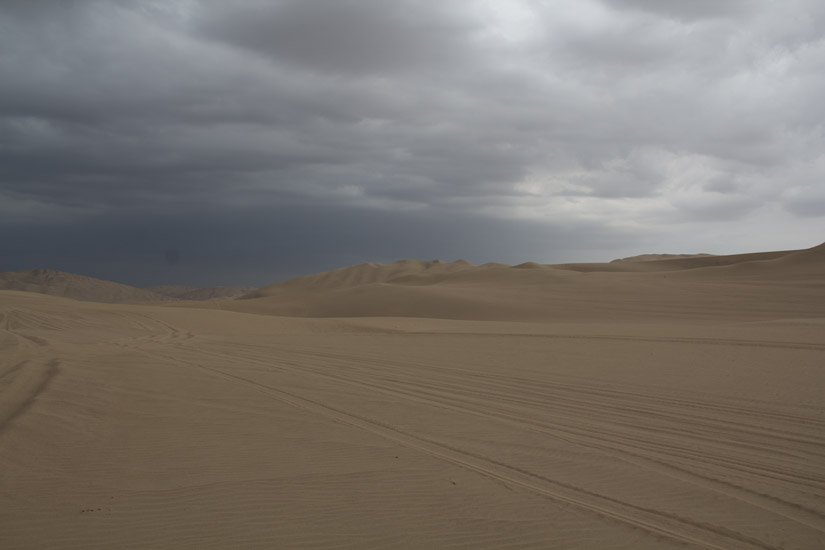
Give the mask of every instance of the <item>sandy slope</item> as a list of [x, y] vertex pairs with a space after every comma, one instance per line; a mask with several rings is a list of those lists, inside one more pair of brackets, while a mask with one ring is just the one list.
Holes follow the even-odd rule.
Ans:
[[170, 300], [169, 296], [147, 290], [109, 281], [48, 269], [35, 269], [0, 273], [0, 289], [33, 292], [87, 301], [110, 303], [133, 302], [154, 302]]
[[712, 255], [704, 253], [697, 254], [643, 254], [614, 260], [611, 262], [633, 262], [654, 261], [670, 259], [680, 259], [700, 257], [707, 257]]
[[253, 291], [255, 287], [241, 286], [224, 286], [204, 288], [192, 286], [174, 285], [155, 286], [142, 289], [114, 282], [48, 269], [35, 269], [10, 272], [0, 272], [0, 290], [17, 290], [70, 298], [77, 300], [107, 303], [148, 302], [161, 302], [173, 300], [216, 300], [233, 299]]
[[[823, 247], [746, 260], [640, 271], [604, 271], [538, 266], [437, 266], [428, 274], [424, 261], [406, 269], [363, 268], [336, 289], [332, 276], [314, 278], [314, 294], [293, 281], [292, 296], [278, 287], [261, 298], [183, 307], [94, 304], [23, 292], [0, 291], [0, 548], [463, 548], [816, 549], [825, 547], [825, 321]], [[348, 306], [350, 319], [290, 318], [224, 310], [231, 306], [269, 314], [288, 303], [305, 314]]]
[[314, 317], [386, 316], [548, 322], [585, 321], [609, 321], [676, 322], [709, 318], [719, 321], [755, 321], [789, 317], [817, 317], [825, 310], [825, 244], [808, 250], [668, 259], [655, 261], [549, 265], [527, 263], [512, 267], [499, 264], [475, 266], [466, 262], [440, 263], [406, 261], [387, 265], [365, 264], [274, 284], [247, 295], [247, 299], [221, 305], [224, 309], [261, 314]]
[[[336, 269], [331, 271], [303, 276], [256, 290], [246, 295], [246, 299], [265, 297], [279, 294], [285, 291], [339, 289], [388, 282], [399, 278], [416, 274], [437, 275], [442, 275], [469, 270], [474, 270], [477, 266], [463, 260], [452, 262], [409, 260], [401, 260], [390, 264], [368, 263]], [[487, 264], [491, 265], [504, 266], [504, 264]]]

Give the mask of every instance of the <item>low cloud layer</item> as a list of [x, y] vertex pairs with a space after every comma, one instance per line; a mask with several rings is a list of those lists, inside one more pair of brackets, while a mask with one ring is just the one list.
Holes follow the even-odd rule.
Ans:
[[[811, 246], [825, 236], [825, 73], [825, 5], [815, 0], [696, 1], [608, 0], [420, 3], [406, 0], [64, 1], [0, 3], [0, 230], [0, 269], [53, 267], [135, 283], [184, 282], [265, 283], [294, 274], [351, 263], [411, 257], [516, 262], [608, 259], [642, 252], [725, 252]], [[162, 262], [170, 247], [185, 247], [174, 267]]]

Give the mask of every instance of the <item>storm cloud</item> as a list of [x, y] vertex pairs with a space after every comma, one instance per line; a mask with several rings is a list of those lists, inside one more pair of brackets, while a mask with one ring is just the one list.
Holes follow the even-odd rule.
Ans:
[[301, 273], [364, 261], [389, 261], [407, 257], [516, 262], [596, 261], [645, 252], [732, 252], [813, 246], [825, 235], [825, 6], [816, 0], [695, 1], [597, 0], [488, 2], [471, 0], [431, 3], [404, 0], [64, 1], [0, 3], [0, 232], [0, 270], [51, 267], [132, 283], [263, 284]]

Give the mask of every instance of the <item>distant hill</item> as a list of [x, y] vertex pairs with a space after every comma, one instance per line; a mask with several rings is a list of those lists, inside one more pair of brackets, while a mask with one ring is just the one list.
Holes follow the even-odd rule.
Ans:
[[109, 303], [170, 301], [170, 297], [147, 290], [105, 280], [48, 269], [36, 269], [11, 272], [0, 272], [0, 289], [15, 290], [33, 292], [87, 301]]
[[[553, 265], [528, 262], [513, 266], [498, 264], [475, 265], [462, 261], [448, 263], [405, 260], [388, 264], [368, 263], [301, 277], [270, 285], [220, 306], [224, 309], [268, 315], [311, 317], [418, 317], [460, 319], [561, 322], [626, 319], [645, 322], [660, 319], [691, 319], [706, 315], [713, 319], [758, 320], [800, 317], [819, 318], [825, 315], [825, 244], [810, 249], [729, 255], [657, 255], [644, 260]], [[209, 307], [206, 303], [186, 307]]]
[[223, 286], [203, 288], [193, 286], [171, 285], [146, 287], [145, 290], [170, 297], [179, 300], [190, 300], [199, 301], [210, 300], [233, 299], [247, 294], [256, 290], [256, 287], [250, 286]]
[[267, 286], [250, 293], [243, 297], [247, 299], [263, 297], [299, 289], [303, 291], [312, 290], [349, 288], [362, 285], [388, 282], [403, 277], [420, 274], [435, 275], [459, 272], [470, 269], [479, 269], [479, 267], [464, 260], [458, 260], [453, 262], [409, 260], [401, 260], [388, 264], [374, 263], [366, 263], [337, 269], [327, 272], [303, 276]]
[[165, 302], [177, 300], [202, 301], [225, 299], [233, 299], [253, 291], [256, 287], [246, 286], [235, 286], [203, 288], [194, 286], [173, 285], [157, 286], [142, 289], [119, 283], [48, 269], [35, 269], [10, 272], [0, 272], [0, 289], [34, 292], [86, 301], [108, 303], [139, 302]]
[[676, 259], [695, 258], [708, 257], [713, 256], [712, 254], [702, 253], [696, 254], [645, 254], [634, 256], [613, 260], [611, 263], [618, 262], [640, 262], [664, 260]]
[[[300, 277], [255, 290], [245, 287], [217, 287], [208, 289], [186, 286], [155, 287], [144, 289], [52, 270], [36, 270], [0, 273], [0, 289], [22, 290], [97, 302], [166, 302], [175, 307], [215, 308], [261, 314], [310, 317], [423, 317], [457, 319], [573, 322], [620, 318], [647, 321], [664, 318], [686, 319], [693, 315], [711, 315], [712, 319], [757, 320], [799, 317], [822, 318], [825, 314], [825, 244], [808, 249], [727, 255], [654, 255], [645, 259], [602, 263], [544, 264], [528, 262], [513, 266], [502, 264], [475, 265], [462, 259], [454, 262], [403, 260], [388, 264], [368, 263]], [[216, 302], [219, 298], [231, 298], [245, 292], [241, 299]]]

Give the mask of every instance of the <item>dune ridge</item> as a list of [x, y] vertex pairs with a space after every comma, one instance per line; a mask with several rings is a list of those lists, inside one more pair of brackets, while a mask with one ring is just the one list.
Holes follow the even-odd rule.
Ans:
[[263, 314], [314, 317], [418, 317], [512, 321], [578, 321], [608, 319], [644, 320], [675, 319], [684, 316], [737, 320], [765, 320], [803, 315], [810, 317], [822, 316], [825, 302], [825, 244], [810, 249], [720, 256], [704, 255], [633, 262], [543, 265], [532, 262], [511, 266], [496, 264], [474, 265], [467, 262], [438, 263], [409, 260], [387, 264], [365, 264], [302, 277], [270, 285], [223, 306], [230, 310]]
[[0, 272], [0, 289], [26, 291], [87, 301], [107, 303], [132, 302], [158, 302], [173, 299], [162, 294], [110, 281], [48, 269], [34, 269], [11, 272]]
[[234, 286], [202, 287], [182, 285], [165, 285], [139, 288], [115, 282], [49, 269], [34, 269], [0, 273], [0, 289], [25, 291], [86, 301], [105, 303], [154, 302], [180, 300], [203, 301], [233, 299], [253, 291], [256, 287], [246, 286]]
[[264, 297], [296, 289], [304, 290], [333, 289], [347, 288], [361, 285], [387, 282], [400, 277], [421, 273], [436, 274], [452, 273], [469, 269], [476, 268], [473, 264], [464, 260], [458, 260], [453, 262], [410, 260], [400, 260], [389, 264], [373, 262], [340, 268], [325, 272], [303, 276], [267, 286], [247, 294], [242, 298], [247, 299]]
[[696, 254], [644, 254], [628, 257], [612, 260], [611, 263], [618, 262], [635, 262], [652, 261], [670, 259], [681, 259], [713, 256], [712, 254], [702, 253], [698, 253]]

